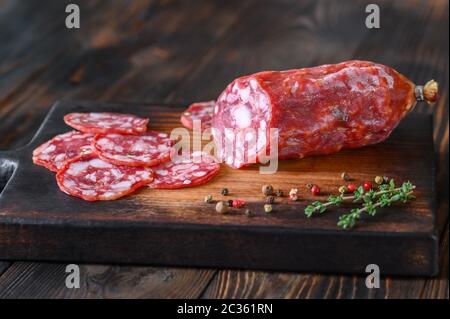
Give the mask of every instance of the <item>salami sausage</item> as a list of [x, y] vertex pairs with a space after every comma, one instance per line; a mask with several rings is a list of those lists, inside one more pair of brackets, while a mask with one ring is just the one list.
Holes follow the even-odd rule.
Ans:
[[152, 188], [171, 189], [198, 186], [208, 182], [219, 173], [220, 164], [216, 163], [212, 157], [204, 153], [194, 152], [194, 153], [184, 156], [176, 158], [172, 161], [161, 164], [152, 168], [154, 171], [154, 181], [148, 185]]
[[135, 166], [152, 166], [170, 160], [171, 151], [173, 142], [166, 133], [150, 131], [144, 134], [140, 135], [108, 134], [99, 134], [95, 136], [92, 144], [99, 157], [109, 162], [120, 165]]
[[77, 157], [66, 163], [56, 176], [57, 183], [61, 190], [70, 195], [81, 198], [88, 201], [113, 200], [122, 197], [135, 191], [136, 189], [149, 183], [153, 180], [153, 173], [150, 168], [142, 167], [119, 166], [102, 160], [93, 153], [89, 153]]
[[276, 129], [278, 133], [278, 159], [302, 158], [311, 155], [335, 153], [343, 148], [355, 148], [380, 142], [386, 139], [404, 116], [411, 110], [417, 100], [435, 101], [437, 97], [437, 82], [431, 81], [423, 87], [414, 85], [411, 81], [391, 68], [377, 63], [362, 61], [349, 61], [338, 64], [284, 71], [268, 71], [238, 78], [225, 89], [216, 102], [213, 113], [212, 128], [220, 159], [232, 167], [239, 168], [251, 163], [250, 159], [257, 158], [252, 162], [258, 162], [261, 154], [270, 154], [270, 129]]
[[94, 133], [105, 134], [109, 133], [138, 134], [146, 132], [149, 120], [145, 118], [141, 118], [134, 115], [118, 113], [111, 113], [106, 112], [102, 113], [71, 113], [64, 116], [64, 120], [66, 124], [82, 132], [89, 133]]
[[209, 101], [205, 102], [199, 102], [191, 104], [187, 110], [182, 113], [181, 119], [181, 123], [186, 127], [193, 130], [193, 121], [196, 120], [200, 121], [201, 125], [201, 129], [211, 128], [211, 126], [213, 109], [216, 101]]
[[33, 152], [32, 160], [35, 164], [43, 166], [52, 171], [56, 172], [62, 167], [65, 162], [79, 155], [93, 151], [91, 145], [94, 135], [94, 134], [78, 132], [79, 131], [70, 131], [63, 134], [58, 135], [36, 148]]

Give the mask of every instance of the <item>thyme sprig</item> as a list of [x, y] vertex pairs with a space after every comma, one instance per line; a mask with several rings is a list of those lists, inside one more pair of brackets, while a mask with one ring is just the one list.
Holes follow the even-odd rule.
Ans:
[[362, 214], [366, 213], [371, 216], [375, 215], [377, 211], [377, 208], [389, 206], [393, 203], [399, 201], [404, 203], [415, 198], [413, 194], [415, 187], [411, 182], [405, 182], [399, 187], [396, 186], [395, 182], [392, 178], [389, 183], [380, 185], [374, 190], [365, 191], [362, 186], [358, 187], [351, 195], [342, 194], [329, 196], [326, 202], [315, 201], [305, 208], [305, 213], [308, 218], [311, 217], [316, 213], [321, 214], [325, 212], [332, 206], [340, 206], [343, 202], [348, 201], [355, 203], [361, 203], [361, 207], [352, 209], [349, 213], [340, 216], [337, 225], [345, 229], [354, 227], [358, 219], [360, 219]]

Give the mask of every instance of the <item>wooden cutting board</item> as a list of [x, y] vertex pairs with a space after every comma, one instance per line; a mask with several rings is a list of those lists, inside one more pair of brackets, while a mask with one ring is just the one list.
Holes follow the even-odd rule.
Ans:
[[[179, 125], [179, 116], [185, 106], [122, 104], [62, 101], [55, 104], [31, 143], [18, 150], [0, 153], [0, 224], [0, 259], [42, 260], [77, 262], [121, 263], [213, 267], [364, 274], [367, 264], [377, 264], [382, 274], [421, 275], [433, 275], [437, 274], [438, 242], [435, 221], [435, 158], [432, 135], [432, 121], [430, 116], [410, 114], [400, 125], [386, 142], [361, 149], [345, 150], [333, 155], [280, 162], [278, 173], [271, 175], [259, 175], [257, 166], [236, 171], [223, 165], [219, 175], [209, 184], [199, 187], [176, 190], [156, 190], [144, 188], [134, 194], [119, 200], [107, 202], [87, 202], [67, 195], [58, 190], [53, 173], [32, 163], [31, 154], [34, 148], [55, 135], [71, 130], [63, 122], [63, 115], [70, 112], [108, 111], [130, 113], [151, 118], [151, 128], [168, 132]], [[380, 210], [377, 216], [362, 220], [354, 230], [343, 230], [336, 226], [339, 215], [348, 211], [348, 206], [334, 209], [324, 215], [309, 219], [304, 216], [304, 207], [313, 200], [324, 199], [342, 184], [340, 173], [347, 172], [359, 183], [365, 180], [373, 180], [374, 175], [388, 175], [399, 183], [409, 180], [417, 186], [417, 201]], [[263, 213], [263, 197], [260, 189], [263, 184], [271, 184], [287, 193], [293, 186], [300, 189], [301, 201], [292, 203], [285, 197], [277, 201], [271, 214]], [[203, 198], [209, 193], [217, 199], [241, 198], [249, 202], [248, 206], [255, 214], [254, 218], [245, 216], [242, 209], [223, 215], [216, 214], [213, 204], [204, 203]], [[323, 196], [312, 197], [304, 186], [312, 181], [321, 187]], [[225, 197], [220, 194], [221, 187], [228, 187], [230, 195]]]

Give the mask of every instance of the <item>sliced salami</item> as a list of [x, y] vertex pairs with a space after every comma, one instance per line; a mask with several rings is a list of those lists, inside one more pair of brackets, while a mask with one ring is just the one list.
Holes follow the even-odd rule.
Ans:
[[39, 146], [34, 150], [32, 159], [35, 164], [43, 166], [52, 171], [58, 171], [63, 165], [67, 161], [81, 154], [92, 152], [91, 144], [94, 136], [94, 134], [75, 131], [69, 131], [69, 132], [55, 136], [55, 137]]
[[139, 134], [146, 132], [149, 119], [141, 118], [134, 115], [118, 113], [110, 113], [106, 112], [104, 113], [71, 113], [64, 116], [64, 120], [66, 124], [82, 132], [91, 133], [107, 134], [110, 133]]
[[197, 120], [201, 121], [201, 129], [210, 128], [212, 123], [212, 118], [215, 101], [209, 101], [205, 102], [199, 102], [191, 104], [187, 110], [182, 113], [181, 119], [181, 123], [186, 127], [193, 130], [193, 120]]
[[93, 141], [93, 146], [99, 157], [109, 162], [120, 165], [135, 166], [153, 166], [163, 162], [169, 161], [171, 153], [173, 142], [166, 133], [150, 131], [141, 135], [108, 134], [104, 135], [102, 134], [96, 135]]
[[148, 185], [152, 188], [172, 189], [202, 185], [208, 182], [219, 173], [220, 164], [216, 163], [212, 157], [204, 153], [194, 152], [194, 153], [181, 157], [151, 168], [154, 170], [154, 181]]
[[142, 167], [118, 166], [103, 160], [93, 153], [79, 156], [66, 163], [62, 169], [57, 173], [56, 177], [58, 185], [62, 191], [70, 195], [81, 198], [87, 201], [112, 200], [119, 198], [131, 193], [140, 187], [152, 182], [153, 178], [153, 173], [150, 168]]

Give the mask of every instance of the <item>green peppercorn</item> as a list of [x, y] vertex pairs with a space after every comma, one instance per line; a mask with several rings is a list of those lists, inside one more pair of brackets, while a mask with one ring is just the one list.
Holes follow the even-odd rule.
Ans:
[[225, 214], [229, 211], [229, 207], [227, 203], [224, 201], [219, 201], [216, 205], [216, 212], [220, 214]]
[[348, 190], [348, 188], [347, 187], [343, 185], [344, 186], [340, 186], [339, 188], [339, 192], [342, 194], [346, 193]]
[[251, 211], [252, 210], [246, 209], [244, 213], [247, 217], [252, 217], [253, 216], [253, 212]]
[[314, 185], [311, 183], [307, 183], [309, 184], [306, 184], [307, 189], [311, 189]]
[[283, 191], [280, 189], [278, 189], [275, 194], [276, 194], [277, 197], [283, 197], [284, 195]]
[[221, 190], [221, 194], [225, 196], [226, 196], [230, 193], [229, 192], [227, 188], [222, 188]]
[[384, 180], [383, 177], [379, 176], [376, 176], [375, 179], [375, 183], [379, 185], [383, 184]]
[[346, 172], [342, 172], [341, 177], [344, 181], [349, 181], [350, 179], [350, 177], [348, 173]]
[[263, 185], [262, 188], [262, 193], [267, 196], [270, 195], [272, 195], [274, 190], [273, 191], [273, 187], [270, 185]]
[[273, 204], [275, 200], [275, 197], [273, 196], [267, 196], [266, 199], [266, 203], [269, 204]]
[[213, 199], [212, 195], [208, 195], [204, 197], [206, 198], [203, 200], [207, 203], [212, 203]]
[[268, 213], [272, 212], [272, 205], [270, 204], [265, 204], [264, 206], [264, 210], [267, 214]]

